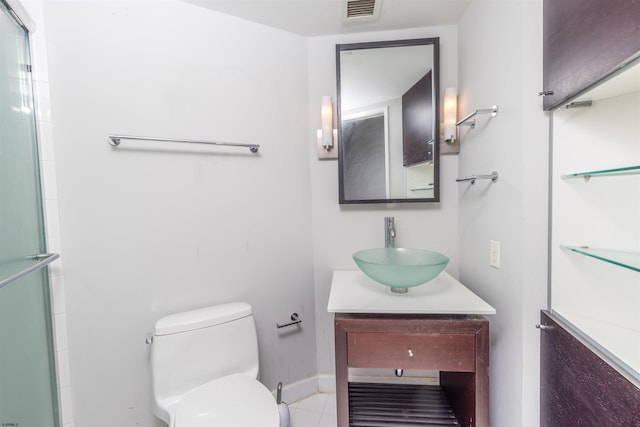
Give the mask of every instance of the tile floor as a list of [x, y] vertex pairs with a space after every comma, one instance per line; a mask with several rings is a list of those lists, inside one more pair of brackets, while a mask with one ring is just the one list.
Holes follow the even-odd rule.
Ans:
[[336, 412], [336, 401], [335, 394], [321, 393], [316, 394], [296, 402], [289, 403], [289, 407], [291, 419], [291, 423], [290, 427], [336, 427], [337, 423]]

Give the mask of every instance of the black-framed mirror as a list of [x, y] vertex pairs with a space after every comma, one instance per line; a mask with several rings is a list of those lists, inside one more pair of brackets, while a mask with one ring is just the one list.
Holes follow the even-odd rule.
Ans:
[[348, 44], [336, 44], [337, 86], [337, 109], [339, 152], [339, 204], [419, 202], [439, 202], [439, 38], [416, 39]]

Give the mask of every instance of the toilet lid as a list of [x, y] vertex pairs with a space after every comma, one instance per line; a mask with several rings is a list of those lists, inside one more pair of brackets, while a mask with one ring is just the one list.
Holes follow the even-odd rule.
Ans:
[[185, 394], [178, 404], [175, 415], [174, 427], [279, 427], [279, 413], [275, 399], [266, 387], [253, 378], [242, 374], [233, 374], [209, 382]]

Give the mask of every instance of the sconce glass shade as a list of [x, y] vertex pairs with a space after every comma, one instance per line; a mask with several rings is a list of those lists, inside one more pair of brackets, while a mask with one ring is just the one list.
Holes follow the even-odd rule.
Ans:
[[447, 142], [452, 142], [456, 140], [457, 126], [456, 128], [457, 114], [457, 94], [455, 88], [446, 88], [444, 96], [444, 140]]
[[330, 149], [334, 146], [333, 139], [333, 110], [332, 101], [330, 96], [323, 96], [322, 99], [321, 109], [322, 137], [322, 144], [325, 149]]

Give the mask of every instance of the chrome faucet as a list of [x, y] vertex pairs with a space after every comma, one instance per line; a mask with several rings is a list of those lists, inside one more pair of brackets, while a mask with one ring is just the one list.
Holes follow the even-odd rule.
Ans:
[[391, 248], [395, 247], [395, 239], [396, 235], [394, 223], [394, 217], [385, 217], [385, 248]]

